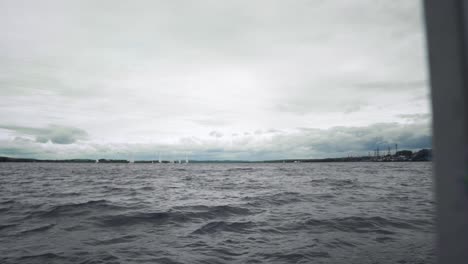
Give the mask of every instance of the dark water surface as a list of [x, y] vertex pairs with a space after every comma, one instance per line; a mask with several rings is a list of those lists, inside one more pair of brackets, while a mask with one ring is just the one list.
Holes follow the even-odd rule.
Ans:
[[434, 263], [434, 206], [432, 190], [431, 163], [335, 163], [269, 164], [76, 164], [0, 163], [0, 263], [360, 263]]

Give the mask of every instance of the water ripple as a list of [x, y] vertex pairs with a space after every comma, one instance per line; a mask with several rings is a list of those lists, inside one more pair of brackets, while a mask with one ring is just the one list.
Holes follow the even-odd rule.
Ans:
[[434, 250], [434, 204], [430, 163], [388, 164], [374, 163], [228, 164], [81, 164], [22, 164], [0, 163], [1, 180], [0, 205], [0, 263], [172, 263], [360, 263], [364, 264], [383, 263], [435, 263]]

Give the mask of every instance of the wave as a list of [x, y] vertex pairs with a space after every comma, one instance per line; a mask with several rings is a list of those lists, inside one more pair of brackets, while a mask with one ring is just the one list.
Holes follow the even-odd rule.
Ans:
[[45, 231], [50, 229], [54, 227], [56, 225], [54, 224], [50, 224], [42, 226], [41, 226], [25, 230], [19, 232], [22, 234], [25, 234], [39, 232]]
[[274, 194], [261, 196], [251, 197], [244, 197], [243, 200], [249, 201], [248, 204], [254, 206], [259, 207], [263, 207], [273, 205], [283, 205], [293, 203], [301, 202], [306, 200], [306, 198], [303, 194], [296, 192], [282, 192], [280, 193]]
[[104, 186], [104, 188], [106, 191], [107, 192], [113, 193], [116, 192], [122, 192], [134, 190], [131, 188], [124, 187], [112, 186]]
[[228, 172], [232, 172], [241, 171], [245, 172], [246, 171], [254, 171], [255, 169], [256, 168], [248, 167], [236, 167], [238, 168], [233, 168], [227, 169]]
[[227, 232], [246, 233], [253, 230], [251, 229], [257, 226], [257, 224], [255, 223], [250, 221], [246, 222], [233, 222], [217, 221], [213, 221], [215, 222], [210, 222], [206, 224], [192, 232], [192, 234], [199, 234], [197, 235], [206, 234], [210, 234], [220, 232]]
[[153, 259], [154, 261], [154, 263], [169, 264], [182, 264], [182, 262], [179, 262], [167, 257], [160, 257], [162, 258]]
[[337, 195], [335, 195], [332, 193], [317, 193], [319, 194], [314, 194], [313, 197], [315, 198], [329, 200], [337, 197]]
[[385, 236], [381, 236], [383, 237], [379, 237], [375, 238], [375, 242], [376, 241], [380, 243], [384, 243], [388, 242], [395, 241], [395, 239], [391, 237]]
[[327, 178], [321, 178], [317, 179], [313, 179], [309, 180], [310, 183], [319, 184], [326, 183], [330, 180]]
[[0, 226], [0, 230], [6, 229], [12, 227], [16, 226], [16, 224], [3, 224], [1, 225]]
[[313, 251], [312, 252], [308, 252], [286, 253], [266, 253], [260, 254], [261, 258], [266, 259], [270, 261], [273, 261], [283, 263], [308, 263], [312, 261], [317, 258], [330, 258], [330, 254], [328, 252], [320, 251]]
[[135, 212], [126, 214], [114, 215], [109, 215], [98, 218], [98, 225], [111, 226], [122, 226], [138, 224], [156, 224], [175, 223], [173, 224], [189, 222], [200, 220], [206, 220], [233, 216], [254, 214], [253, 212], [246, 208], [235, 207], [227, 205], [213, 206], [195, 205], [197, 206], [181, 206], [175, 207], [170, 210], [163, 212]]
[[238, 215], [249, 215], [254, 213], [246, 208], [227, 205], [208, 206], [202, 205], [196, 205], [194, 206], [181, 206], [173, 207], [174, 210], [180, 211], [184, 214], [193, 218], [200, 218], [207, 219], [205, 218], [224, 217]]
[[88, 211], [100, 211], [104, 210], [121, 209], [125, 207], [114, 205], [110, 202], [106, 200], [92, 200], [82, 203], [71, 203], [59, 205], [54, 206], [47, 210], [32, 213], [31, 217], [37, 217], [35, 216], [44, 217], [71, 216], [75, 215], [79, 215], [84, 213]]
[[94, 240], [90, 242], [87, 242], [87, 244], [94, 246], [104, 245], [108, 245], [126, 243], [133, 242], [133, 241], [138, 239], [138, 236], [136, 235], [127, 235], [123, 236], [109, 239], [98, 240]]
[[3, 204], [1, 205], [6, 204], [12, 204], [16, 202], [12, 199], [5, 199], [7, 200], [0, 201], [0, 204]]
[[331, 186], [340, 187], [353, 187], [355, 186], [357, 182], [356, 180], [348, 179], [341, 179], [337, 180], [332, 180], [327, 183]]
[[144, 186], [138, 189], [139, 190], [147, 191], [151, 191], [155, 190], [155, 187], [151, 186]]
[[147, 223], [160, 224], [169, 220], [170, 214], [166, 212], [153, 212], [151, 213], [137, 213], [129, 214], [113, 215], [101, 217], [98, 218], [98, 225], [109, 227], [128, 226], [136, 224]]
[[51, 260], [64, 259], [66, 258], [62, 256], [54, 253], [48, 252], [45, 253], [32, 255], [28, 255], [19, 257], [20, 260], [32, 259], [41, 260]]
[[346, 241], [342, 239], [337, 238], [327, 243], [324, 243], [324, 245], [328, 248], [337, 248], [352, 247], [356, 247], [357, 245], [353, 243]]
[[74, 192], [65, 192], [63, 193], [52, 193], [49, 195], [47, 196], [52, 197], [57, 197], [62, 198], [60, 197], [76, 196], [80, 196], [81, 194], [82, 193]]
[[344, 232], [350, 232], [363, 233], [372, 232], [390, 235], [395, 233], [384, 228], [412, 229], [418, 229], [419, 225], [430, 224], [430, 222], [426, 221], [410, 221], [406, 220], [404, 221], [392, 220], [377, 216], [373, 217], [364, 217], [350, 216], [352, 217], [347, 217], [327, 219], [322, 220], [314, 219], [309, 219], [302, 224], [306, 226], [320, 227], [321, 231], [326, 230], [336, 230]]
[[8, 211], [12, 209], [11, 205], [10, 207], [0, 207], [0, 213], [8, 212]]

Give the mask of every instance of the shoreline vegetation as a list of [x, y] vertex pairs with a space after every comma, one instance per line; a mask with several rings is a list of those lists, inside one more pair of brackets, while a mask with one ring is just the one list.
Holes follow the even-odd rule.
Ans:
[[[432, 161], [432, 149], [423, 149], [415, 152], [408, 150], [401, 150], [392, 155], [392, 154], [383, 155], [353, 156], [334, 158], [310, 159], [289, 159], [267, 160], [256, 161], [240, 160], [188, 160], [189, 163], [301, 163], [324, 162], [413, 162]], [[122, 159], [74, 159], [42, 159], [22, 158], [4, 157], [0, 156], [0, 162], [28, 162], [35, 163], [33, 162], [54, 163], [151, 163], [160, 163], [156, 160], [136, 160], [132, 162]], [[162, 160], [161, 163], [178, 163], [170, 160]]]

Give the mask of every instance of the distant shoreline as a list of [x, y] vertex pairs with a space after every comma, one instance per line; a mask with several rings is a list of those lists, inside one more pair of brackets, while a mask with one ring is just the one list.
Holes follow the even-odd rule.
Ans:
[[[269, 160], [254, 161], [240, 160], [189, 160], [188, 163], [307, 163], [330, 162], [419, 162], [432, 161], [432, 149], [422, 149], [422, 150], [415, 152], [404, 150], [391, 155], [379, 156], [369, 156], [347, 157], [333, 158], [311, 159], [291, 159]], [[0, 162], [15, 162], [38, 163], [125, 163], [150, 164], [152, 163], [159, 164], [159, 161], [155, 160], [138, 160], [131, 162], [127, 160], [117, 159], [59, 159], [55, 160], [49, 159], [15, 158], [9, 157], [0, 157]], [[160, 164], [169, 164], [174, 162], [167, 160], [162, 160]]]

